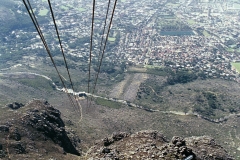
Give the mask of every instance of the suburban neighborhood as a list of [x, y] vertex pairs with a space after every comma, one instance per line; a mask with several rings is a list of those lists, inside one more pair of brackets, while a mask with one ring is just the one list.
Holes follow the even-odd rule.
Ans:
[[[240, 3], [236, 0], [200, 0], [196, 1], [190, 0], [181, 0], [175, 1], [171, 0], [155, 1], [151, 0], [141, 1], [134, 0], [128, 1], [124, 0], [120, 0], [117, 5], [106, 50], [104, 57], [107, 61], [118, 63], [126, 62], [136, 65], [151, 65], [155, 67], [169, 67], [175, 70], [182, 69], [186, 69], [203, 72], [207, 77], [229, 79], [240, 82], [239, 76], [240, 68]], [[83, 63], [89, 61], [89, 52], [92, 8], [91, 1], [85, 1], [53, 1], [55, 16], [66, 54], [71, 55]], [[38, 19], [45, 19], [40, 25], [50, 47], [54, 51], [58, 50], [58, 43], [46, 0], [33, 2], [33, 9]], [[36, 53], [43, 52], [43, 46], [37, 33], [20, 30], [14, 30], [11, 35], [5, 37], [6, 41], [11, 40], [11, 37], [16, 37], [16, 45], [9, 50], [5, 50], [5, 52], [14, 52], [18, 48]], [[107, 6], [107, 1], [96, 2], [94, 25], [93, 48], [93, 60], [98, 58], [99, 51]], [[23, 4], [19, 3], [18, 9], [18, 13], [28, 16]], [[111, 3], [106, 28], [108, 28], [109, 20], [111, 15], [113, 3]], [[26, 45], [22, 40], [31, 38], [31, 44]]]

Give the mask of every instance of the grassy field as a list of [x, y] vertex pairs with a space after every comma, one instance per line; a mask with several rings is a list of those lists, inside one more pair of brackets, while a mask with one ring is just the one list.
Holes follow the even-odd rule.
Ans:
[[112, 37], [108, 37], [108, 41], [113, 42], [115, 42], [116, 38]]
[[235, 3], [234, 6], [235, 9], [240, 9], [240, 4]]
[[74, 8], [74, 6], [69, 4], [68, 3], [67, 7], [72, 8]]
[[153, 69], [158, 68], [162, 68], [162, 66], [158, 66], [150, 65], [146, 65], [143, 67]]
[[69, 8], [65, 6], [61, 6], [60, 8], [64, 10], [69, 10]]
[[81, 8], [77, 9], [81, 12], [83, 12], [87, 10], [84, 8]]
[[171, 7], [177, 7], [181, 5], [179, 4], [173, 3], [169, 3], [165, 5]]
[[205, 37], [209, 37], [211, 35], [205, 30], [204, 29], [203, 34]]
[[191, 20], [186, 21], [188, 22], [188, 24], [192, 25], [196, 23], [195, 21], [190, 19]]
[[166, 69], [159, 67], [155, 67], [149, 66], [145, 68], [137, 67], [131, 67], [126, 71], [129, 73], [145, 73], [155, 75], [162, 76], [166, 76], [168, 75], [167, 71], [164, 70]]
[[117, 102], [110, 101], [105, 99], [99, 98], [96, 99], [96, 104], [101, 105], [112, 108], [117, 109], [121, 108], [122, 106], [122, 104]]
[[238, 72], [239, 74], [240, 72], [240, 62], [236, 62], [238, 63], [232, 63], [232, 65]]
[[39, 90], [43, 89], [47, 91], [53, 91], [54, 87], [51, 82], [42, 77], [38, 77], [34, 79], [24, 78], [20, 78], [16, 80], [18, 81], [24, 85], [26, 85], [30, 87], [36, 88], [37, 89], [41, 89]]
[[40, 10], [38, 15], [41, 16], [46, 16], [47, 15], [49, 11], [47, 9], [44, 9]]
[[147, 69], [142, 67], [129, 67], [127, 71], [127, 72], [131, 72], [142, 73], [146, 73]]
[[225, 49], [229, 52], [233, 52], [236, 51], [232, 48], [227, 48]]

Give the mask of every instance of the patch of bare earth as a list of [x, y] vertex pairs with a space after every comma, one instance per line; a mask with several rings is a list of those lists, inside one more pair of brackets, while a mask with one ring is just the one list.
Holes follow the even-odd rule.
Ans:
[[138, 74], [135, 74], [132, 80], [128, 86], [127, 86], [125, 90], [122, 98], [127, 101], [131, 101], [135, 100], [137, 93], [138, 90], [141, 83], [143, 83], [148, 77], [148, 75], [146, 74], [136, 73]]
[[122, 95], [124, 91], [124, 89], [127, 84], [127, 83], [129, 80], [131, 76], [132, 75], [126, 75], [125, 79], [116, 85], [115, 85], [111, 91], [109, 96], [113, 98], [118, 98], [119, 99]]
[[135, 98], [137, 94], [138, 89], [141, 83], [143, 83], [148, 77], [148, 75], [147, 74], [137, 73], [135, 74], [127, 74], [124, 80], [117, 84], [111, 91], [109, 96], [113, 98], [121, 99], [129, 101], [133, 101]]

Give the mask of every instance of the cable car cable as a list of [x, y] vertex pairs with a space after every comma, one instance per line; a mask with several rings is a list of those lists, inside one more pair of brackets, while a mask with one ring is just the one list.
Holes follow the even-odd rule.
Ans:
[[[56, 23], [55, 18], [52, 7], [50, 0], [48, 0], [48, 2], [50, 10], [54, 24], [55, 28], [59, 43], [60, 47], [64, 60], [66, 69], [67, 69], [68, 75], [71, 85], [73, 92], [74, 94], [74, 89], [71, 77], [67, 63], [65, 54], [64, 53], [61, 39], [60, 38], [59, 31], [58, 33], [58, 28]], [[81, 103], [77, 103], [78, 108], [77, 109], [80, 114], [80, 108], [79, 104]], [[75, 96], [77, 95], [74, 96], [76, 101], [78, 101], [77, 97]]]
[[[52, 62], [52, 64], [53, 64], [56, 71], [63, 85], [63, 86], [68, 94], [67, 94], [73, 106], [75, 106], [75, 104], [74, 104], [72, 99], [67, 90], [63, 80], [58, 70], [51, 54], [48, 46], [43, 35], [41, 30], [39, 26], [39, 24], [33, 11], [30, 3], [29, 0], [27, 0], [28, 4], [28, 5], [26, 4], [25, 0], [22, 0], [33, 23], [39, 35], [46, 50]], [[31, 14], [29, 10], [30, 10], [31, 10], [32, 14]], [[29, 5], [29, 7], [27, 6]], [[28, 8], [30, 7], [30, 9]]]
[[105, 18], [104, 27], [102, 34], [101, 45], [100, 44], [100, 49], [98, 57], [98, 65], [100, 60], [102, 48], [104, 36], [105, 32], [106, 26], [108, 15], [110, 4], [111, 0], [109, 0], [106, 14]]
[[[90, 74], [91, 70], [90, 72], [91, 68], [92, 54], [93, 35], [94, 23], [95, 6], [95, 0], [93, 0], [92, 16], [92, 20], [91, 33], [90, 49], [89, 60], [89, 68], [88, 83], [88, 93], [90, 93], [90, 80], [91, 72]], [[88, 102], [89, 100], [87, 96], [87, 98], [87, 105], [88, 107]]]
[[[114, 6], [112, 12], [110, 23], [109, 23], [107, 35], [105, 41], [104, 47], [102, 53], [101, 60], [100, 58], [100, 63], [97, 74], [96, 79], [94, 85], [93, 92], [92, 90], [92, 95], [93, 95], [95, 90], [99, 74], [101, 68], [102, 62], [104, 55], [104, 54], [106, 47], [107, 42], [110, 31], [110, 29], [111, 27], [114, 14], [117, 2], [117, 0], [115, 0]], [[91, 107], [91, 103], [90, 101], [90, 105]], [[92, 96], [91, 99], [92, 101]]]

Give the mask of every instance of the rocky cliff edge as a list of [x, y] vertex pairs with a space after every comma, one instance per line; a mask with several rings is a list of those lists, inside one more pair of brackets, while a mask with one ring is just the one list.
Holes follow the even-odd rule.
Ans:
[[[65, 126], [63, 120], [61, 119], [61, 115], [60, 111], [51, 106], [48, 102], [39, 100], [35, 100], [24, 106], [25, 107], [21, 106], [21, 111], [19, 110], [3, 124], [0, 125], [0, 158], [21, 159], [34, 159], [34, 155], [39, 158], [54, 154], [64, 154], [68, 153], [80, 156], [80, 150], [77, 149], [77, 146], [80, 141], [79, 137], [69, 137], [68, 134], [70, 133], [65, 130]], [[11, 104], [6, 106], [12, 106]]]

